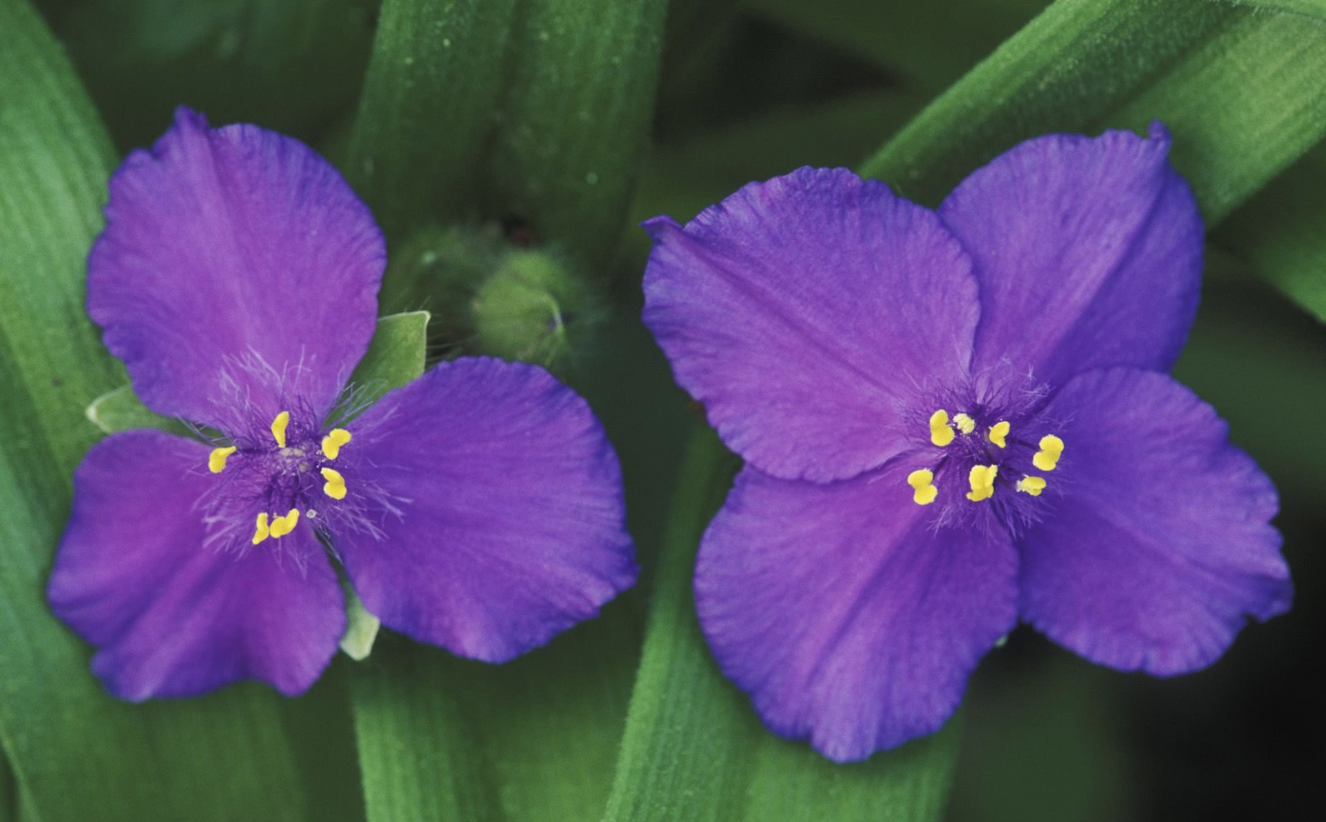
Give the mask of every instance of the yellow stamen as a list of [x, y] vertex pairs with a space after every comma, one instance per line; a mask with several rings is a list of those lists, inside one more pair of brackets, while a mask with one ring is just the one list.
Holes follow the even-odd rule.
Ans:
[[994, 492], [994, 482], [998, 472], [998, 466], [993, 464], [988, 466], [977, 465], [972, 467], [969, 474], [969, 482], [972, 490], [965, 496], [970, 500], [976, 502], [990, 498]]
[[1010, 430], [1010, 424], [1006, 421], [1000, 421], [991, 427], [988, 434], [988, 438], [993, 444], [1002, 449], [1006, 447], [1006, 438]]
[[238, 451], [236, 446], [214, 448], [209, 455], [208, 466], [210, 472], [215, 474], [220, 473], [224, 470], [228, 457]]
[[1038, 496], [1042, 493], [1046, 486], [1046, 480], [1039, 477], [1027, 475], [1016, 484], [1016, 491], [1027, 493], [1033, 496]]
[[933, 483], [933, 472], [927, 469], [920, 469], [910, 473], [907, 478], [907, 482], [914, 490], [914, 502], [919, 505], [928, 505], [936, 499], [938, 489]]
[[1033, 457], [1033, 464], [1040, 470], [1048, 472], [1054, 470], [1064, 450], [1064, 443], [1060, 438], [1054, 435], [1048, 435], [1041, 438], [1039, 445], [1040, 450]]
[[961, 433], [965, 435], [970, 435], [976, 426], [975, 419], [964, 413], [959, 413], [954, 416], [954, 421]]
[[323, 489], [325, 494], [333, 499], [340, 500], [346, 496], [347, 490], [343, 476], [336, 470], [329, 468], [321, 468], [321, 474], [327, 481]]
[[270, 534], [270, 530], [268, 524], [268, 515], [265, 513], [258, 513], [256, 520], [255, 532], [252, 538], [252, 544], [257, 545], [267, 539]]
[[282, 411], [275, 418], [270, 427], [271, 432], [279, 448], [286, 448], [286, 432], [289, 422], [290, 416], [288, 411]]
[[322, 450], [327, 459], [333, 460], [337, 458], [340, 448], [350, 442], [352, 435], [344, 429], [337, 428], [331, 430], [321, 441]]
[[293, 507], [286, 516], [280, 517], [274, 517], [271, 522], [270, 531], [272, 538], [278, 538], [282, 537], [293, 531], [299, 519], [299, 511]]
[[930, 434], [932, 443], [937, 446], [944, 447], [951, 443], [955, 436], [953, 429], [949, 427], [949, 417], [946, 411], [941, 409], [934, 412], [929, 419]]

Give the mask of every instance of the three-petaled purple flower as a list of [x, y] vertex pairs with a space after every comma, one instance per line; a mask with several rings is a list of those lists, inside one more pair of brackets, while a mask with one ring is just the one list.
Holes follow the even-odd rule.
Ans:
[[678, 382], [704, 403], [718, 434], [748, 463], [701, 543], [694, 585], [703, 631], [724, 673], [746, 692], [770, 729], [786, 737], [805, 738], [832, 760], [854, 760], [937, 729], [954, 711], [977, 660], [1022, 619], [1092, 662], [1165, 676], [1191, 671], [1215, 661], [1250, 615], [1263, 621], [1289, 608], [1292, 587], [1271, 520], [1277, 509], [1275, 489], [1247, 455], [1228, 444], [1226, 426], [1211, 408], [1165, 374], [1178, 356], [1198, 304], [1203, 229], [1191, 191], [1166, 160], [1170, 137], [1158, 124], [1147, 139], [1116, 131], [1095, 139], [1057, 134], [1025, 142], [968, 177], [934, 213], [844, 170], [807, 169], [744, 188], [684, 226], [662, 217], [646, 223], [656, 243], [647, 271], [645, 319], [668, 356]]
[[149, 429], [115, 434], [93, 447], [75, 474], [73, 511], [50, 579], [49, 598], [56, 613], [98, 649], [92, 667], [111, 692], [129, 700], [198, 694], [238, 679], [257, 677], [289, 695], [305, 690], [327, 665], [346, 626], [345, 602], [328, 550], [339, 560], [366, 608], [393, 629], [468, 657], [501, 662], [549, 640], [633, 583], [637, 569], [625, 530], [618, 460], [585, 402], [538, 367], [482, 358], [445, 362], [355, 417], [345, 382], [375, 333], [377, 292], [385, 263], [384, 241], [369, 212], [336, 171], [303, 143], [245, 124], [210, 131], [203, 117], [183, 109], [153, 150], [132, 153], [111, 181], [106, 225], [89, 258], [88, 307], [110, 350], [124, 361], [139, 398], [159, 414], [183, 418], [216, 432], [210, 444]]

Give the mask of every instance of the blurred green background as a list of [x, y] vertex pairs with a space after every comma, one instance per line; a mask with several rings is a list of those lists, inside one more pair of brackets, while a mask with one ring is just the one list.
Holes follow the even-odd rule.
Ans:
[[[0, 0], [0, 215], [18, 221], [0, 230], [5, 333], [18, 334], [23, 312], [90, 337], [75, 299], [46, 304], [17, 284], [40, 246], [75, 292], [109, 167], [162, 133], [178, 103], [206, 112], [214, 124], [246, 120], [302, 138], [336, 162], [378, 215], [393, 251], [382, 311], [431, 310], [430, 357], [486, 351], [546, 363], [590, 397], [624, 461], [630, 520], [644, 570], [640, 586], [591, 623], [498, 670], [385, 635], [366, 664], [341, 658], [304, 699], [281, 700], [250, 684], [182, 706], [109, 707], [86, 669], [86, 650], [43, 610], [39, 589], [67, 504], [67, 472], [0, 547], [13, 571], [0, 600], [0, 730], [12, 769], [0, 764], [0, 821], [81, 819], [718, 819], [1181, 820], [1325, 818], [1321, 604], [1326, 329], [1326, 2], [1167, 0], [815, 0], [386, 0], [36, 0]], [[1021, 628], [977, 670], [962, 715], [938, 738], [843, 769], [763, 733], [744, 700], [719, 679], [697, 642], [686, 584], [694, 541], [735, 466], [702, 438], [686, 449], [699, 422], [637, 318], [647, 239], [632, 223], [663, 212], [683, 220], [744, 184], [812, 164], [862, 169], [928, 206], [982, 162], [1035, 133], [1143, 127], [1157, 117], [1175, 131], [1174, 162], [1192, 181], [1210, 228], [1202, 311], [1176, 375], [1216, 407], [1280, 488], [1285, 551], [1298, 586], [1294, 610], [1266, 625], [1250, 627], [1213, 669], [1167, 682], [1095, 668]], [[82, 405], [33, 376], [40, 364], [15, 349], [1, 372], [8, 402], [24, 390], [82, 426]], [[80, 228], [19, 233], [20, 216], [45, 208], [41, 185], [59, 176]], [[77, 455], [97, 432], [80, 430], [52, 453]], [[112, 362], [88, 385], [123, 382]], [[9, 432], [26, 419], [6, 409]]]

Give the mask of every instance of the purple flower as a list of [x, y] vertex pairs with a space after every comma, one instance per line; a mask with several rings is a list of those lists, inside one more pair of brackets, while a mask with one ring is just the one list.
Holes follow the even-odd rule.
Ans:
[[468, 657], [499, 663], [544, 643], [632, 584], [637, 569], [625, 530], [618, 461], [585, 402], [538, 367], [481, 358], [443, 363], [355, 417], [345, 382], [374, 334], [377, 292], [385, 261], [384, 242], [369, 212], [331, 166], [296, 140], [244, 124], [210, 131], [204, 117], [184, 109], [153, 150], [132, 153], [111, 180], [106, 226], [89, 258], [88, 307], [110, 350], [124, 361], [139, 398], [159, 414], [184, 418], [218, 433], [209, 444], [148, 429], [111, 435], [91, 450], [75, 473], [73, 510], [50, 579], [49, 599], [57, 615], [98, 648], [91, 667], [112, 693], [126, 699], [195, 695], [245, 677], [264, 680], [287, 695], [304, 691], [327, 665], [346, 626], [344, 598], [328, 550], [339, 561], [368, 610], [393, 629]]
[[1193, 319], [1198, 299], [1203, 230], [1191, 191], [1166, 161], [1169, 134], [1157, 123], [1148, 139], [1113, 131], [1097, 139], [1057, 134], [1025, 142], [971, 175], [932, 213], [844, 170], [807, 169], [744, 188], [683, 227], [664, 217], [646, 223], [656, 243], [646, 274], [646, 318], [683, 386], [702, 402], [722, 439], [748, 462], [701, 544], [694, 586], [701, 624], [718, 662], [776, 734], [806, 739], [832, 760], [854, 760], [938, 729], [956, 708], [975, 663], [1022, 619], [1072, 651], [1100, 664], [1164, 676], [1192, 671], [1215, 661], [1250, 615], [1263, 621], [1289, 608], [1292, 587], [1271, 520], [1277, 509], [1275, 489], [1247, 455], [1227, 443], [1227, 427], [1210, 407], [1168, 376]]

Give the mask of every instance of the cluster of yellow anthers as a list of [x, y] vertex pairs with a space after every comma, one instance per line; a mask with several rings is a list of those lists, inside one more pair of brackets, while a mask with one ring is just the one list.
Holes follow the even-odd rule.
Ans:
[[[300, 517], [298, 508], [292, 508], [283, 516], [262, 512], [257, 515], [252, 543], [256, 545], [269, 538], [278, 539], [293, 531]], [[327, 460], [336, 460], [343, 446], [350, 442], [352, 435], [345, 429], [335, 428], [322, 438], [321, 449]], [[341, 500], [346, 496], [347, 490], [343, 474], [329, 467], [322, 467], [320, 472], [325, 481], [323, 492], [332, 499]], [[285, 456], [301, 457], [305, 455], [301, 449], [287, 454], [286, 433], [290, 418], [289, 412], [283, 411], [276, 416], [270, 427], [271, 433], [277, 445]], [[208, 466], [211, 473], [218, 474], [225, 469], [228, 458], [238, 450], [236, 445], [214, 448], [209, 455]]]
[[[930, 439], [937, 447], [946, 447], [954, 441], [958, 433], [965, 437], [972, 434], [976, 427], [975, 419], [964, 413], [955, 414], [951, 423], [947, 411], [941, 409], [934, 412], [929, 419]], [[978, 502], [988, 499], [994, 495], [994, 484], [1000, 468], [997, 464], [972, 466], [969, 473], [970, 491], [965, 495], [969, 501]], [[1047, 435], [1040, 438], [1038, 451], [1033, 455], [1033, 463], [1037, 469], [1045, 472], [1054, 471], [1064, 450], [1064, 442], [1056, 435]], [[934, 483], [934, 472], [928, 469], [920, 469], [910, 473], [906, 480], [913, 490], [914, 502], [919, 505], [933, 504], [938, 495], [938, 488]], [[1000, 421], [989, 427], [986, 433], [987, 440], [999, 449], [1006, 448], [1011, 423]], [[1039, 496], [1046, 488], [1046, 479], [1037, 476], [1026, 475], [1015, 484], [1017, 491]]]

